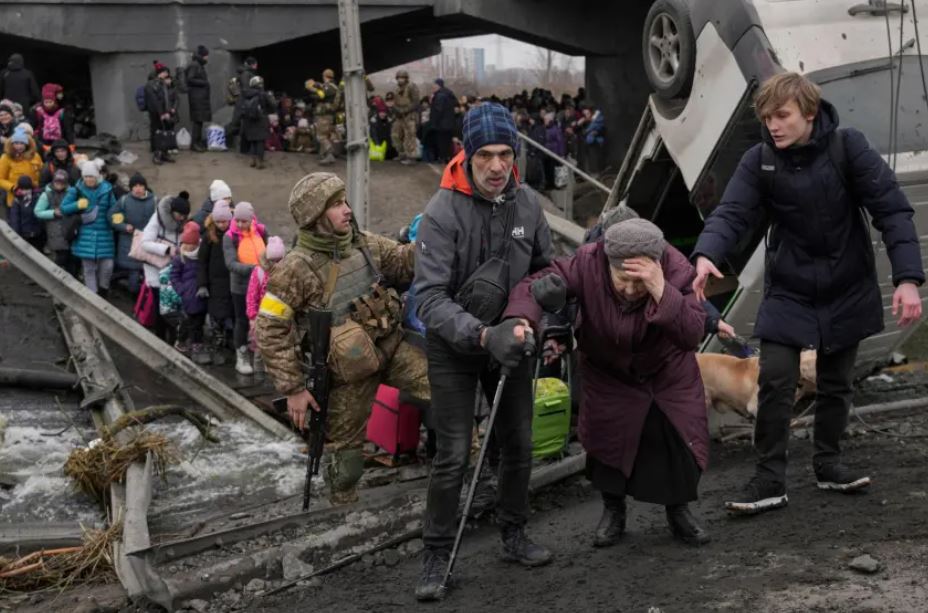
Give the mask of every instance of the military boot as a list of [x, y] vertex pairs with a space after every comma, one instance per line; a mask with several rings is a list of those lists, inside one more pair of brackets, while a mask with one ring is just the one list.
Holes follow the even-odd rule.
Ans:
[[626, 506], [624, 496], [603, 496], [604, 507], [602, 516], [596, 529], [593, 543], [594, 547], [608, 547], [616, 544], [624, 533], [626, 528]]
[[510, 562], [517, 562], [524, 566], [533, 567], [547, 565], [552, 559], [552, 553], [546, 548], [533, 542], [526, 534], [524, 526], [512, 524], [503, 524], [501, 528], [502, 548], [502, 560]]
[[333, 505], [340, 505], [349, 504], [357, 501], [359, 497], [357, 486], [363, 473], [363, 454], [360, 448], [344, 449], [326, 454], [324, 461], [325, 466], [324, 477], [329, 489], [329, 498]]

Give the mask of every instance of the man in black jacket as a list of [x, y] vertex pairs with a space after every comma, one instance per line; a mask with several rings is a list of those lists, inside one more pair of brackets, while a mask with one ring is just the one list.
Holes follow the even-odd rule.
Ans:
[[455, 117], [454, 108], [456, 104], [456, 99], [454, 93], [444, 85], [444, 79], [438, 78], [434, 82], [430, 111], [430, 122], [433, 132], [439, 161], [443, 163], [450, 161], [452, 148], [452, 135], [455, 125]]
[[203, 124], [212, 120], [211, 108], [210, 85], [206, 69], [209, 53], [205, 46], [199, 45], [192, 57], [192, 63], [186, 68], [185, 77], [187, 86], [190, 117], [192, 124], [192, 150], [199, 152], [207, 151], [203, 130]]
[[9, 58], [7, 67], [0, 75], [0, 99], [8, 99], [21, 105], [24, 110], [31, 109], [34, 104], [39, 101], [40, 93], [37, 82], [32, 72], [24, 66], [24, 60], [22, 54], [14, 53]]
[[717, 208], [708, 219], [691, 257], [696, 261], [695, 293], [702, 300], [708, 275], [722, 276], [716, 266], [769, 215], [773, 228], [767, 249], [765, 289], [753, 333], [761, 339], [759, 402], [754, 441], [759, 457], [756, 472], [741, 494], [726, 501], [726, 507], [734, 514], [754, 514], [787, 505], [786, 472], [790, 418], [799, 376], [800, 350], [818, 349], [813, 465], [820, 489], [847, 492], [869, 486], [870, 478], [841, 464], [839, 442], [847, 423], [853, 391], [852, 371], [860, 341], [883, 330], [883, 306], [866, 215], [881, 234], [892, 267], [893, 307], [900, 328], [911, 324], [922, 315], [918, 288], [925, 280], [913, 211], [890, 168], [861, 132], [850, 128], [838, 131], [838, 113], [821, 95], [819, 87], [801, 75], [790, 73], [774, 76], [762, 86], [754, 103], [763, 125], [763, 142], [746, 151]]
[[[427, 206], [416, 241], [416, 264], [413, 290], [418, 306], [418, 315], [427, 328], [427, 352], [437, 450], [432, 466], [423, 533], [425, 548], [422, 574], [415, 591], [419, 600], [434, 600], [441, 596], [440, 586], [455, 536], [458, 503], [469, 454], [474, 423], [474, 401], [478, 380], [490, 402], [500, 376], [499, 364], [509, 369], [493, 434], [501, 450], [497, 512], [503, 540], [503, 560], [536, 567], [550, 562], [551, 552], [533, 542], [524, 534], [528, 515], [528, 488], [531, 469], [532, 376], [530, 365], [521, 357], [528, 327], [521, 319], [500, 321], [508, 293], [523, 277], [548, 265], [553, 257], [551, 234], [537, 193], [520, 183], [513, 169], [519, 138], [510, 112], [500, 105], [488, 103], [470, 110], [464, 122], [464, 150], [447, 165], [438, 191]], [[506, 262], [505, 272], [487, 275], [497, 260]], [[489, 279], [500, 291], [489, 293], [481, 289]]]
[[166, 142], [156, 142], [156, 132], [160, 130], [164, 132], [173, 131], [176, 117], [177, 98], [170, 71], [165, 65], [155, 60], [154, 65], [154, 77], [146, 84], [145, 92], [146, 107], [149, 115], [150, 141], [154, 164], [159, 165], [164, 162], [172, 162], [176, 161], [169, 154], [170, 144]]

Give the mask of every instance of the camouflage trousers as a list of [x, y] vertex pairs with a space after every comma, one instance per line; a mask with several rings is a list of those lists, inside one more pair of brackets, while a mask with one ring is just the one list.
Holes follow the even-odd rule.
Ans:
[[410, 113], [403, 117], [398, 117], [393, 123], [391, 131], [391, 137], [393, 145], [397, 152], [404, 155], [408, 158], [414, 159], [418, 157], [418, 149], [416, 133], [417, 129], [416, 113]]
[[363, 458], [360, 452], [366, 437], [366, 426], [377, 390], [381, 383], [395, 387], [422, 401], [430, 402], [431, 396], [427, 373], [427, 361], [423, 352], [407, 342], [402, 341], [382, 371], [364, 380], [348, 384], [336, 385], [330, 392], [325, 469], [325, 476], [333, 502], [340, 503], [352, 502], [357, 497], [356, 486], [363, 473]]
[[334, 116], [330, 115], [320, 115], [315, 117], [314, 122], [316, 137], [319, 143], [319, 153], [322, 158], [333, 153], [333, 141], [337, 139], [335, 128]]

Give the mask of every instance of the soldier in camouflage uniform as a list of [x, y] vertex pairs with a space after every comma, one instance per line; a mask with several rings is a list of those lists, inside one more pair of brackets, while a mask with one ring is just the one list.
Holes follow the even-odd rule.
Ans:
[[414, 268], [414, 245], [401, 245], [387, 238], [359, 231], [353, 222], [342, 179], [331, 173], [313, 173], [300, 180], [293, 188], [288, 206], [299, 228], [297, 246], [272, 270], [256, 323], [256, 341], [267, 372], [278, 391], [287, 396], [288, 411], [295, 426], [304, 429], [307, 409], [317, 403], [306, 387], [298, 348], [307, 328], [303, 319], [308, 309], [328, 309], [333, 312], [332, 337], [328, 359], [330, 386], [324, 475], [334, 504], [343, 504], [357, 500], [357, 483], [362, 475], [363, 461], [362, 450], [369, 411], [380, 383], [396, 387], [426, 404], [430, 399], [425, 354], [403, 339], [401, 298], [389, 285], [410, 283]]
[[311, 78], [304, 84], [313, 102], [314, 127], [319, 144], [320, 164], [329, 165], [335, 162], [333, 150], [333, 140], [337, 140], [335, 129], [335, 119], [337, 100], [339, 96], [338, 87], [334, 79], [335, 75], [333, 69], [326, 69], [323, 73], [323, 82], [319, 83]]
[[417, 138], [416, 137], [420, 96], [417, 86], [409, 82], [409, 76], [406, 70], [401, 70], [396, 73], [397, 88], [395, 92], [393, 109], [395, 116], [391, 135], [394, 146], [399, 153], [399, 158], [403, 164], [413, 164], [418, 156]]

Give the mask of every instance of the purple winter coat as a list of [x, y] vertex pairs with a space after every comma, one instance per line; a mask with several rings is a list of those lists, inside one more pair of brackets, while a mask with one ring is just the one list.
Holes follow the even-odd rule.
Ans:
[[705, 470], [708, 461], [709, 439], [704, 391], [695, 352], [703, 336], [705, 315], [691, 288], [696, 271], [678, 250], [668, 245], [661, 259], [666, 285], [660, 305], [649, 299], [642, 307], [626, 312], [621, 311], [611, 279], [603, 241], [580, 247], [573, 257], [556, 260], [551, 266], [523, 280], [514, 288], [504, 317], [525, 317], [537, 328], [541, 310], [529, 291], [532, 280], [553, 272], [565, 279], [569, 296], [579, 298], [580, 310], [576, 331], [583, 375], [578, 434], [586, 451], [603, 463], [622, 470], [627, 478], [631, 474], [646, 416], [653, 402], [665, 414], [693, 455], [701, 469]]
[[207, 302], [197, 296], [198, 286], [198, 276], [199, 264], [197, 259], [191, 259], [178, 254], [173, 260], [171, 267], [171, 285], [181, 299], [184, 313], [188, 315], [198, 315], [207, 312]]
[[566, 144], [564, 134], [559, 126], [556, 122], [552, 122], [545, 127], [545, 138], [544, 143], [546, 148], [562, 157], [566, 155]]

